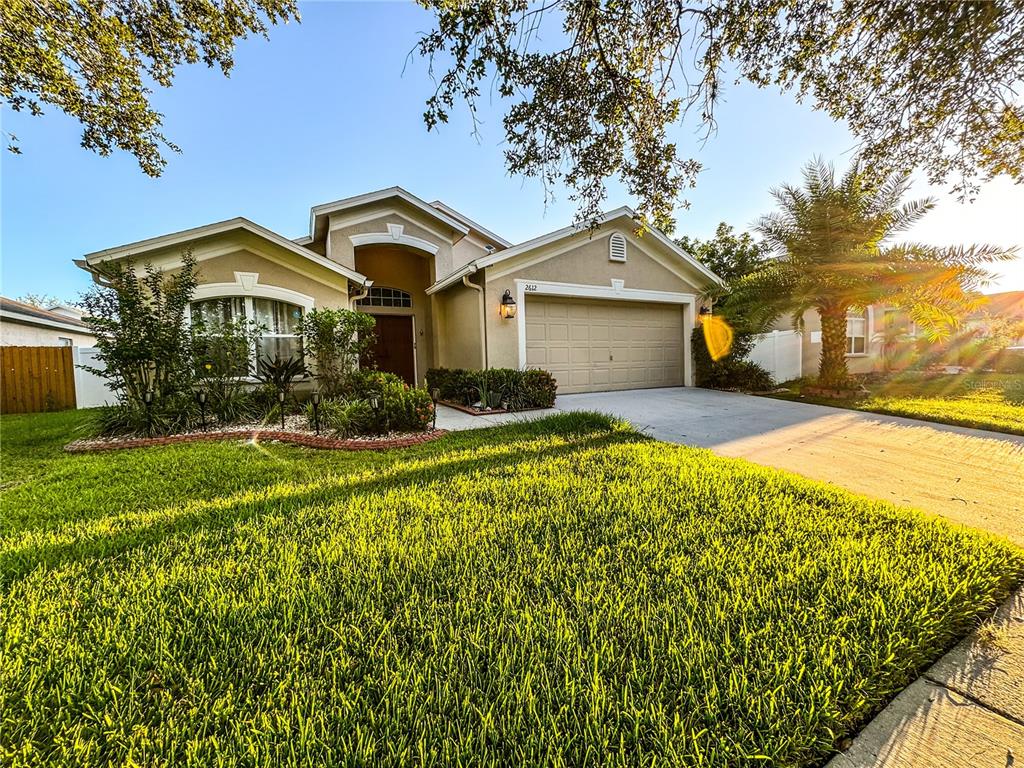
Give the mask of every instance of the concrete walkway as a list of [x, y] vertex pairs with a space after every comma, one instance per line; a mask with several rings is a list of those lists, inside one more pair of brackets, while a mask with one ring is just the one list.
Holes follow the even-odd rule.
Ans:
[[[1024, 437], [1015, 436], [815, 405], [706, 390], [677, 388], [561, 396], [552, 410], [478, 417], [443, 408], [439, 410], [438, 427], [464, 429], [534, 418], [565, 410], [592, 410], [618, 415], [657, 439], [709, 448], [720, 455], [743, 458], [841, 486], [857, 493], [924, 510], [956, 523], [993, 532], [1024, 546]], [[829, 763], [828, 768], [1024, 768], [1024, 592], [1022, 588], [982, 630], [971, 635], [904, 691], [856, 737], [851, 747]]]

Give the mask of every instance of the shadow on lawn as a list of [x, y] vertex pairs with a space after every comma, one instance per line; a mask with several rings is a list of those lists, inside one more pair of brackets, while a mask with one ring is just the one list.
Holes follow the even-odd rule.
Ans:
[[[485, 448], [472, 446], [456, 450], [456, 460], [444, 460], [452, 453], [410, 457], [411, 468], [403, 468], [403, 464], [391, 465], [382, 473], [367, 476], [363, 473], [332, 475], [300, 483], [291, 488], [276, 488], [272, 485], [209, 500], [85, 521], [85, 525], [48, 532], [55, 536], [68, 535], [65, 541], [34, 544], [0, 553], [0, 588], [6, 588], [13, 582], [39, 568], [53, 569], [72, 562], [113, 558], [131, 551], [162, 543], [169, 538], [202, 530], [222, 530], [271, 512], [286, 513], [318, 500], [343, 501], [363, 493], [391, 490], [435, 482], [471, 471], [489, 471], [593, 448], [647, 439], [635, 433], [621, 431], [586, 435], [546, 434], [568, 440], [562, 445], [534, 447], [528, 442], [512, 442], [500, 448], [498, 454], [487, 456]], [[544, 433], [525, 430], [513, 438], [544, 437]]]

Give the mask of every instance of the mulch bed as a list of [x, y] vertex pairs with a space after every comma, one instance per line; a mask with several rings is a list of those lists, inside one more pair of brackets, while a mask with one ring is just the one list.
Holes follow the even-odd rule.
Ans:
[[273, 441], [320, 449], [357, 451], [370, 450], [383, 450], [410, 447], [437, 439], [448, 433], [444, 429], [435, 429], [424, 432], [342, 439], [307, 432], [259, 428], [257, 429], [196, 432], [157, 437], [129, 437], [80, 439], [66, 445], [63, 449], [71, 454], [179, 444], [204, 441], [228, 440]]

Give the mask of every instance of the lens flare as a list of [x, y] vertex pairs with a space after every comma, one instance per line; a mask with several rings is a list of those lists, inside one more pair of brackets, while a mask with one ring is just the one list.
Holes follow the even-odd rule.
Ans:
[[733, 338], [733, 330], [725, 320], [718, 316], [708, 315], [702, 318], [702, 328], [707, 348], [713, 360], [717, 361], [725, 357], [731, 349]]

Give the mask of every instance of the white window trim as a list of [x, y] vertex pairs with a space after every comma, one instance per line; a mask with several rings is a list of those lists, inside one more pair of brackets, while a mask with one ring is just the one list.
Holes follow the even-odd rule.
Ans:
[[693, 365], [691, 357], [691, 338], [695, 320], [695, 310], [697, 299], [696, 294], [625, 288], [623, 279], [612, 279], [610, 286], [591, 285], [515, 279], [517, 310], [516, 316], [518, 340], [518, 361], [520, 370], [526, 368], [526, 327], [527, 307], [526, 296], [531, 295], [556, 296], [575, 298], [674, 304], [683, 305], [683, 342], [684, 386], [693, 386]]
[[[865, 311], [863, 317], [859, 317], [853, 314], [853, 318], [865, 320], [865, 351], [862, 353], [853, 353], [849, 352], [845, 353], [845, 358], [866, 358], [871, 355], [870, 344], [875, 332], [874, 327], [873, 307], [869, 306]], [[846, 318], [851, 319], [851, 315], [848, 311]], [[849, 337], [844, 335], [844, 344]]]
[[404, 224], [387, 223], [387, 232], [350, 235], [349, 239], [354, 248], [372, 244], [400, 244], [419, 249], [434, 255], [440, 250], [440, 246], [424, 239], [404, 234]]
[[[301, 306], [304, 315], [313, 308], [315, 303], [313, 297], [282, 287], [258, 283], [259, 273], [234, 271], [235, 282], [207, 283], [197, 286], [189, 303], [185, 309], [185, 320], [191, 327], [191, 303], [210, 300], [239, 298], [243, 299], [247, 319], [254, 320], [256, 316], [253, 298], [261, 298], [274, 300]], [[265, 333], [260, 338], [296, 338], [297, 334], [283, 334]], [[256, 370], [258, 363], [256, 348], [252, 349], [250, 361], [252, 370]], [[258, 380], [253, 376], [247, 376], [245, 380], [252, 381]]]

